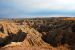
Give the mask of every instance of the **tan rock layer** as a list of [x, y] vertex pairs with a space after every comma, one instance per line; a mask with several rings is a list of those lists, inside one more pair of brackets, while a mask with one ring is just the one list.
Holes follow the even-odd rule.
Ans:
[[[36, 30], [34, 28], [31, 28], [30, 26], [27, 25], [18, 25], [16, 23], [14, 23], [13, 22], [11, 23], [11, 22], [0, 22], [0, 24], [2, 27], [3, 28], [3, 32], [1, 31], [1, 33], [0, 33], [0, 39], [2, 39], [2, 40], [0, 40], [1, 42], [0, 42], [0, 45], [5, 44], [4, 47], [2, 49], [4, 48], [5, 50], [7, 50], [7, 49], [10, 50], [10, 49], [12, 50], [15, 49], [16, 50], [16, 48], [15, 47], [17, 47], [18, 50], [20, 47], [24, 47], [24, 49], [23, 50], [25, 49], [25, 47], [34, 47], [34, 46], [38, 48], [38, 47], [42, 47], [42, 48], [48, 48], [48, 50], [52, 49], [51, 50], [57, 50], [57, 49], [60, 50], [61, 49], [55, 48], [49, 45], [51, 45], [43, 41], [43, 39], [41, 38], [42, 37], [42, 34], [40, 33]], [[67, 48], [64, 49], [64, 50], [67, 50]], [[8, 35], [7, 37], [6, 35]], [[20, 44], [20, 42], [22, 43]], [[59, 37], [58, 37], [59, 38]], [[6, 43], [6, 44], [5, 43]], [[19, 48], [18, 48], [19, 47]], [[35, 50], [35, 49], [34, 50]]]

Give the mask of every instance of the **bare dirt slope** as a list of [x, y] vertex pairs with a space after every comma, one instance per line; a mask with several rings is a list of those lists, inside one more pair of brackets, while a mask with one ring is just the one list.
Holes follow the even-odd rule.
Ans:
[[[69, 30], [69, 28], [71, 29], [69, 26], [67, 29], [63, 30], [61, 29], [54, 30], [54, 32], [50, 31], [50, 30], [47, 30], [47, 29], [49, 29], [49, 27], [45, 27], [45, 26], [41, 27], [41, 25], [40, 26], [35, 25], [37, 26], [36, 28], [35, 27], [33, 27], [34, 25], [30, 26], [31, 25], [26, 23], [26, 22], [10, 22], [10, 21], [0, 21], [0, 50], [74, 50], [75, 48], [73, 46], [75, 46], [74, 42], [75, 42], [74, 40], [75, 40], [75, 35], [74, 32], [68, 31], [68, 32], [65, 32], [65, 30], [67, 31], [67, 30]], [[47, 31], [45, 31], [46, 29]], [[44, 29], [45, 28], [45, 30]], [[47, 26], [47, 25], [46, 25]], [[40, 31], [39, 30], [40, 30]], [[54, 34], [53, 34], [54, 33]], [[55, 34], [55, 35], [54, 35]]]

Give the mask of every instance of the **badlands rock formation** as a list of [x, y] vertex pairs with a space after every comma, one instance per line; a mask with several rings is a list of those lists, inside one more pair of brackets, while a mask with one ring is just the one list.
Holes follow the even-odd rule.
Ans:
[[[36, 27], [33, 27], [33, 24], [31, 27], [29, 23], [28, 25], [26, 22], [18, 22], [4, 21], [0, 21], [0, 50], [74, 50], [75, 48], [72, 46], [75, 46], [74, 41], [75, 43], [74, 39], [75, 41], [75, 33], [71, 31], [66, 31], [72, 28], [70, 27], [64, 26], [68, 28], [64, 30], [60, 29], [55, 29], [54, 31], [50, 31], [51, 28], [50, 27], [46, 25], [41, 27], [42, 26], [40, 26], [35, 25], [38, 27], [34, 28]], [[73, 28], [74, 30], [74, 27]]]

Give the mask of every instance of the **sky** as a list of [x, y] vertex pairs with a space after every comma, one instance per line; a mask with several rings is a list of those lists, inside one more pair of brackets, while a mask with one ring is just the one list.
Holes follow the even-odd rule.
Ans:
[[24, 18], [31, 17], [46, 17], [57, 16], [55, 17], [60, 16], [75, 16], [75, 0], [0, 0], [0, 18], [21, 18], [26, 17]]

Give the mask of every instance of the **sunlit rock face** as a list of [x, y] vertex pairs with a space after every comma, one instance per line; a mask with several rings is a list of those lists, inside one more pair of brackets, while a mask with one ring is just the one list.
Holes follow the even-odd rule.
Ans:
[[[2, 30], [4, 31], [0, 30], [1, 31], [0, 36], [1, 34], [0, 38], [0, 42], [1, 40], [0, 45], [2, 47], [7, 47], [8, 45], [8, 47], [16, 45], [20, 46], [21, 45], [17, 45], [21, 42], [22, 43], [21, 46], [29, 47], [36, 46], [44, 46], [45, 47], [50, 46], [42, 40], [41, 35], [42, 37], [41, 33], [40, 33], [36, 30], [35, 29], [30, 27], [31, 26], [25, 25], [20, 25], [18, 24], [17, 26], [17, 23], [6, 22], [2, 22], [0, 23], [1, 25], [1, 29], [4, 29]], [[12, 43], [13, 42], [15, 43]]]
[[48, 20], [44, 19], [38, 19], [34, 20], [36, 19], [32, 20], [31, 19], [25, 20], [13, 20], [13, 18], [10, 22], [9, 20], [4, 21], [0, 21], [0, 46], [2, 50], [4, 49], [7, 50], [11, 50], [15, 49], [13, 50], [20, 49], [18, 50], [22, 49], [23, 50], [25, 49], [29, 50], [27, 49], [31, 50], [29, 49], [36, 50], [34, 49], [39, 50], [37, 49], [42, 50], [40, 49], [45, 50], [61, 50], [59, 49], [66, 50], [74, 50], [75, 48], [72, 46], [75, 46], [74, 41], [75, 43], [74, 38], [75, 40], [74, 27], [74, 20], [73, 22], [71, 21], [57, 20], [59, 19], [54, 20], [46, 19]]

